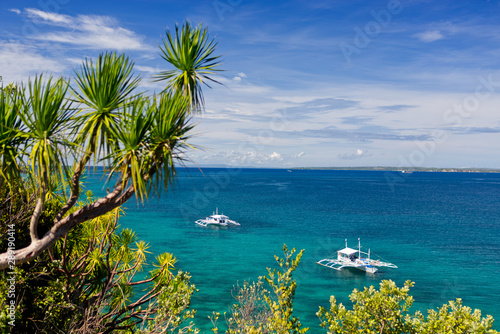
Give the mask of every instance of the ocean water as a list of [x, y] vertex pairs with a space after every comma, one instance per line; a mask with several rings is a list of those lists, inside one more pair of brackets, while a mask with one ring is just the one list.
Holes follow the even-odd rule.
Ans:
[[[153, 253], [172, 252], [178, 259], [177, 268], [192, 273], [192, 281], [199, 290], [193, 297], [192, 307], [198, 310], [196, 324], [205, 332], [209, 332], [211, 311], [226, 312], [235, 301], [232, 295], [237, 284], [256, 280], [267, 273], [266, 268], [275, 266], [274, 255], [282, 255], [282, 244], [304, 251], [301, 263], [294, 276], [298, 283], [294, 311], [304, 325], [310, 327], [312, 332], [322, 332], [316, 313], [320, 305], [328, 307], [331, 294], [350, 309], [349, 295], [353, 289], [373, 285], [377, 287], [382, 279], [393, 279], [400, 287], [408, 279], [416, 283], [409, 293], [415, 298], [413, 310], [435, 309], [450, 300], [461, 297], [465, 306], [482, 309], [483, 315], [490, 314], [497, 319], [494, 328], [500, 330], [500, 174], [480, 173], [437, 173], [419, 172], [404, 174], [396, 172], [239, 169], [203, 169], [187, 168], [179, 172], [175, 188], [143, 205], [132, 199], [126, 204], [126, 214], [120, 220], [121, 226], [133, 229], [141, 239], [148, 242]], [[396, 264], [399, 269], [383, 269], [374, 275], [352, 270], [336, 271], [317, 265], [316, 261], [331, 256], [345, 246], [345, 238], [352, 249], [357, 247], [359, 237], [363, 250], [371, 249], [372, 257]], [[236, 227], [220, 228], [200, 227], [193, 222], [211, 214], [216, 209], [242, 224]], [[90, 176], [88, 185], [98, 193], [102, 191], [98, 178]]]

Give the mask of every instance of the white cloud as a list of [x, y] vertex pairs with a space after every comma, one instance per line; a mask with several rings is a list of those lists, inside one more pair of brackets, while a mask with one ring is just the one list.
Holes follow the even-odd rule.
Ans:
[[299, 153], [291, 155], [287, 154], [281, 154], [275, 151], [268, 153], [253, 151], [228, 150], [226, 151], [219, 151], [215, 153], [209, 153], [205, 152], [201, 154], [195, 154], [197, 153], [190, 154], [190, 158], [197, 164], [201, 165], [205, 164], [209, 165], [216, 164], [222, 164], [234, 166], [273, 166], [277, 167], [279, 166], [290, 165], [292, 161], [299, 158], [304, 155], [304, 151]]
[[137, 50], [148, 50], [152, 48], [143, 43], [142, 38], [132, 31], [124, 28], [120, 26], [118, 21], [108, 16], [88, 15], [82, 15], [72, 16], [46, 12], [36, 9], [26, 9], [27, 14], [31, 19], [40, 21], [39, 24], [43, 24], [61, 27], [66, 30], [54, 32], [41, 33], [34, 37], [39, 40], [65, 44], [71, 44], [81, 48], [98, 49]]
[[13, 8], [8, 10], [19, 15], [20, 13], [21, 15], [21, 11], [20, 10], [16, 8]]
[[344, 160], [353, 160], [369, 156], [371, 155], [367, 153], [367, 152], [361, 149], [357, 149], [356, 152], [352, 153], [348, 153], [340, 154], [338, 156], [339, 159]]
[[269, 160], [273, 160], [282, 161], [283, 159], [279, 153], [275, 152], [274, 152], [269, 156]]
[[135, 65], [134, 67], [136, 70], [150, 74], [154, 74], [159, 72], [160, 71], [159, 67], [146, 66], [142, 65]]
[[294, 158], [298, 158], [302, 157], [305, 153], [304, 152], [300, 152], [300, 153], [294, 155]]
[[9, 42], [0, 44], [0, 67], [2, 70], [2, 74], [4, 83], [21, 81], [37, 73], [47, 72], [61, 74], [66, 68], [66, 66], [57, 61], [46, 57], [38, 53], [37, 52], [36, 48], [14, 42]]
[[26, 11], [28, 15], [31, 19], [41, 19], [45, 21], [47, 21], [47, 23], [62, 24], [66, 25], [71, 24], [72, 21], [70, 16], [54, 13], [45, 12], [37, 9], [31, 8], [27, 8]]
[[[261, 163], [246, 163], [245, 166], [268, 166], [272, 167], [307, 166], [398, 165], [400, 156], [406, 157], [419, 147], [414, 143], [431, 141], [434, 129], [441, 129], [450, 109], [454, 111], [454, 105], [462, 103], [467, 95], [456, 92], [444, 92], [437, 89], [416, 90], [396, 85], [375, 85], [344, 83], [322, 83], [322, 87], [305, 84], [302, 89], [291, 90], [270, 86], [247, 90], [256, 87], [251, 80], [243, 80], [239, 86], [235, 84], [229, 89], [217, 86], [207, 94], [207, 107], [211, 109], [200, 122], [197, 129], [203, 129], [201, 136], [197, 137], [197, 144], [218, 152], [232, 149], [236, 151], [239, 143], [251, 143], [255, 151], [268, 153], [279, 152], [284, 159], [282, 162], [258, 159], [258, 155], [250, 156]], [[461, 122], [471, 127], [485, 126], [478, 121], [497, 122], [494, 113], [498, 108], [494, 106], [500, 99], [496, 94], [491, 94], [488, 99], [481, 101], [479, 109], [471, 113], [473, 117], [461, 118]], [[425, 161], [426, 166], [451, 164], [445, 158], [462, 134], [454, 133], [449, 135], [450, 140], [444, 144], [440, 144], [432, 158]], [[309, 107], [325, 108], [323, 113], [308, 113], [308, 120], [294, 116]], [[358, 102], [347, 108], [326, 108], [328, 100], [334, 105], [338, 100]], [[481, 147], [485, 144], [480, 139], [494, 134], [476, 133], [477, 140], [469, 145]], [[470, 87], [472, 96], [479, 81], [474, 77], [466, 84], [461, 83], [463, 87]], [[486, 80], [495, 84], [500, 81], [500, 72], [493, 72], [491, 80]], [[295, 159], [290, 154], [305, 152], [307, 158]], [[455, 161], [464, 161], [466, 157], [458, 157]], [[457, 81], [455, 76], [445, 82]], [[390, 110], [393, 112], [381, 112], [381, 108]], [[488, 165], [485, 157], [480, 163]], [[231, 165], [242, 165], [238, 160]], [[294, 113], [294, 107], [301, 107]], [[467, 135], [470, 141], [473, 135]]]
[[240, 83], [243, 79], [247, 78], [247, 75], [245, 73], [241, 72], [240, 71], [237, 75], [232, 78], [232, 82], [236, 83]]
[[425, 42], [431, 42], [445, 38], [444, 37], [444, 35], [438, 30], [429, 30], [431, 31], [426, 31], [415, 35], [420, 41]]

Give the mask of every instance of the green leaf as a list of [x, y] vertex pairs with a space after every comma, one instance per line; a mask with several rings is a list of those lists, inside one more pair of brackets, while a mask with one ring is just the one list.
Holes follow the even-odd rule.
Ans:
[[160, 48], [162, 58], [174, 66], [174, 70], [163, 71], [155, 76], [156, 81], [167, 81], [167, 90], [174, 92], [179, 92], [188, 97], [193, 108], [203, 108], [204, 104], [204, 100], [201, 88], [202, 83], [209, 87], [208, 82], [221, 83], [210, 77], [220, 71], [217, 67], [221, 65], [219, 57], [214, 55], [217, 45], [216, 41], [209, 39], [208, 28], [203, 28], [201, 24], [193, 28], [189, 22], [185, 22], [181, 30], [176, 24], [175, 31], [175, 36], [171, 31], [167, 30], [166, 35]]

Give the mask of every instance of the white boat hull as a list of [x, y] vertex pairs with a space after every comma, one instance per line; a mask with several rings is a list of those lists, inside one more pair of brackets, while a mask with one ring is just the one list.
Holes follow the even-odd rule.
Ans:
[[203, 219], [201, 220], [195, 221], [195, 223], [199, 225], [204, 227], [211, 226], [216, 226], [227, 227], [228, 225], [227, 223], [223, 223], [219, 222], [211, 221]]
[[[395, 264], [370, 259], [370, 252], [366, 253], [361, 251], [361, 246], [358, 242], [358, 250], [347, 247], [347, 239], [346, 241], [346, 247], [342, 249], [337, 252], [337, 259], [329, 258], [323, 259], [317, 262], [319, 264], [323, 266], [327, 267], [331, 269], [340, 270], [344, 268], [353, 268], [364, 271], [370, 273], [375, 273], [378, 271], [378, 267], [382, 267], [397, 268]], [[366, 256], [368, 257], [363, 257], [362, 254]]]
[[208, 217], [204, 219], [200, 219], [194, 222], [197, 224], [204, 227], [211, 226], [215, 226], [226, 227], [229, 225], [234, 225], [238, 226], [240, 225], [238, 222], [231, 220], [226, 216], [221, 214], [220, 216], [218, 213], [218, 209], [213, 215]]
[[352, 268], [364, 271], [370, 273], [375, 273], [379, 270], [373, 264], [367, 263], [358, 263], [350, 261], [349, 262], [332, 259], [324, 259], [317, 262], [317, 263], [323, 266], [330, 268], [330, 269], [341, 270], [344, 268]]

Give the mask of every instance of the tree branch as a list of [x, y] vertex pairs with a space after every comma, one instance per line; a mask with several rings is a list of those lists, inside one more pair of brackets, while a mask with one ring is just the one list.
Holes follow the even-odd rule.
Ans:
[[29, 227], [31, 243], [35, 242], [39, 240], [38, 235], [38, 223], [43, 211], [45, 203], [46, 192], [48, 180], [47, 179], [47, 171], [45, 167], [46, 166], [42, 166], [42, 176], [43, 178], [41, 186], [41, 192], [33, 213], [30, 220], [30, 229]]
[[88, 151], [76, 167], [71, 182], [71, 193], [69, 198], [67, 202], [59, 212], [54, 220], [59, 221], [74, 205], [77, 201], [79, 197], [80, 191], [80, 178], [86, 164], [90, 160], [92, 153]]
[[[78, 224], [91, 219], [96, 218], [120, 206], [133, 196], [135, 192], [133, 185], [131, 185], [123, 192], [123, 185], [128, 182], [120, 183], [113, 192], [93, 203], [86, 205], [75, 212], [56, 222], [52, 228], [40, 240], [32, 241], [30, 245], [14, 252], [14, 260], [16, 264], [21, 264], [29, 261], [35, 258], [45, 250], [52, 246], [55, 242], [66, 235], [72, 228]], [[6, 269], [9, 264], [9, 255], [7, 251], [0, 255], [0, 270]]]

